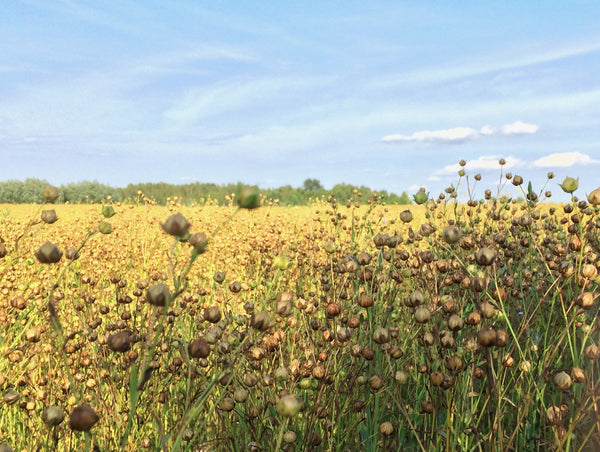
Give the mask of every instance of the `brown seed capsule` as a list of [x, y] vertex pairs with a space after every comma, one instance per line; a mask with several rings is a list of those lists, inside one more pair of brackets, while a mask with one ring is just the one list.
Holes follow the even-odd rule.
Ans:
[[390, 436], [394, 431], [394, 427], [392, 423], [388, 421], [384, 421], [386, 422], [381, 423], [379, 427], [379, 433], [385, 436]]
[[509, 340], [509, 336], [507, 332], [501, 329], [496, 331], [496, 335], [495, 344], [493, 345], [500, 347], [504, 347], [508, 344]]
[[36, 257], [40, 263], [55, 263], [59, 262], [63, 254], [56, 245], [50, 242], [45, 242], [38, 250], [35, 254]]
[[587, 379], [586, 378], [585, 371], [584, 373], [583, 369], [577, 367], [573, 367], [571, 371], [571, 377], [575, 383], [585, 383]]
[[340, 304], [336, 303], [329, 303], [327, 306], [326, 311], [327, 317], [332, 318], [336, 317], [340, 314], [341, 310]]
[[495, 345], [496, 337], [496, 332], [492, 329], [488, 327], [484, 327], [478, 331], [477, 336], [477, 340], [480, 345], [484, 347], [489, 347]]
[[262, 312], [257, 312], [252, 315], [250, 321], [251, 326], [256, 329], [260, 331], [265, 331], [269, 329], [271, 325], [271, 319], [267, 311], [260, 311]]
[[275, 312], [282, 317], [287, 317], [291, 314], [293, 307], [292, 302], [288, 300], [277, 300], [275, 306]]
[[443, 234], [444, 241], [449, 244], [454, 244], [458, 242], [461, 238], [461, 234], [459, 229], [455, 226], [449, 226], [445, 227], [442, 234]]
[[79, 257], [79, 253], [77, 249], [78, 248], [68, 248], [65, 252], [65, 257], [70, 260], [77, 260]]
[[378, 344], [384, 344], [388, 342], [389, 340], [389, 332], [387, 328], [384, 328], [378, 325], [373, 333], [373, 340]]
[[221, 320], [222, 316], [220, 309], [218, 306], [213, 306], [205, 308], [203, 316], [205, 320], [209, 322], [214, 324], [219, 322]]
[[57, 426], [62, 423], [65, 417], [65, 414], [61, 407], [53, 405], [45, 408], [42, 413], [42, 419], [45, 424], [49, 426]]
[[475, 254], [475, 260], [479, 265], [484, 266], [488, 266], [493, 263], [497, 256], [497, 251], [487, 247], [485, 247], [478, 250]]
[[132, 334], [129, 330], [124, 330], [109, 335], [107, 339], [107, 345], [110, 349], [114, 351], [123, 353], [129, 351], [131, 347], [132, 338]]
[[584, 355], [589, 359], [591, 360], [595, 360], [600, 359], [600, 348], [598, 345], [594, 344], [590, 344], [590, 345], [586, 347], [584, 351]]
[[464, 325], [464, 322], [460, 316], [456, 314], [453, 314], [448, 320], [448, 328], [453, 331], [458, 331], [462, 329]]
[[208, 242], [208, 238], [204, 232], [199, 232], [191, 235], [188, 240], [188, 243], [196, 249], [199, 253], [203, 253], [206, 249]]
[[156, 283], [148, 288], [146, 291], [146, 300], [152, 305], [160, 307], [164, 307], [170, 300], [171, 295], [168, 286], [162, 283]]
[[170, 235], [177, 237], [185, 237], [188, 233], [190, 224], [186, 218], [179, 212], [168, 217], [164, 224], [161, 225], [163, 230]]
[[429, 414], [434, 412], [435, 408], [434, 404], [430, 401], [428, 400], [424, 400], [426, 401], [421, 402], [421, 409], [424, 413], [428, 413]]
[[210, 353], [210, 347], [207, 341], [201, 338], [197, 338], [189, 342], [188, 347], [188, 353], [190, 357], [195, 358], [207, 358]]
[[48, 224], [52, 224], [58, 220], [57, 215], [54, 209], [49, 209], [51, 210], [43, 210], [41, 213], [41, 218], [44, 223]]
[[426, 307], [418, 307], [414, 313], [414, 317], [417, 322], [423, 324], [428, 322], [431, 316], [431, 314], [428, 308]]
[[99, 417], [92, 407], [88, 405], [82, 405], [74, 408], [69, 418], [69, 426], [72, 430], [77, 431], [88, 431], [99, 421]]
[[563, 390], [570, 388], [572, 384], [572, 380], [570, 376], [570, 375], [563, 371], [560, 372], [554, 375], [553, 380], [553, 381], [555, 385], [558, 389]]
[[362, 294], [359, 299], [358, 303], [360, 306], [365, 308], [372, 307], [374, 303], [373, 298], [367, 294]]
[[583, 309], [587, 310], [591, 309], [594, 305], [595, 298], [593, 293], [587, 291], [582, 293], [578, 296], [576, 300], [576, 304]]
[[440, 387], [443, 382], [444, 378], [444, 374], [443, 373], [438, 371], [435, 371], [430, 374], [429, 379], [430, 383], [434, 386]]
[[0, 258], [3, 258], [7, 255], [8, 251], [4, 243], [0, 243]]

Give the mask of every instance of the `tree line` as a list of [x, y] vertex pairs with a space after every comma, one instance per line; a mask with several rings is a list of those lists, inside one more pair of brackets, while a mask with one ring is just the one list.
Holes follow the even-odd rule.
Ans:
[[[232, 193], [236, 192], [240, 184], [220, 184], [195, 182], [186, 184], [150, 183], [142, 183], [130, 184], [125, 187], [114, 187], [94, 181], [85, 181], [58, 186], [59, 196], [57, 203], [104, 203], [110, 196], [113, 202], [136, 203], [148, 200], [163, 205], [176, 197], [178, 201], [186, 205], [227, 204]], [[287, 185], [276, 188], [261, 189], [260, 191], [266, 200], [274, 201], [283, 206], [307, 205], [319, 199], [325, 199], [333, 193], [339, 203], [356, 202], [363, 204], [372, 199], [374, 194], [387, 204], [410, 204], [411, 200], [405, 191], [400, 195], [383, 190], [375, 192], [368, 187], [341, 183], [329, 189], [325, 189], [317, 179], [306, 179], [302, 187], [294, 187]], [[44, 203], [43, 188], [50, 185], [48, 181], [35, 178], [29, 178], [23, 181], [11, 180], [0, 182], [0, 203]]]

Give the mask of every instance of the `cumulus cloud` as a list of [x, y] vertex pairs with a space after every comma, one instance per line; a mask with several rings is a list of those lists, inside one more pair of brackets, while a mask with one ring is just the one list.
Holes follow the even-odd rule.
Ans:
[[539, 158], [533, 162], [533, 166], [544, 168], [549, 167], [553, 168], [560, 167], [569, 167], [580, 164], [600, 163], [597, 161], [592, 160], [589, 155], [578, 152], [568, 152], [564, 153], [555, 153]]
[[426, 142], [449, 143], [460, 143], [485, 136], [500, 135], [514, 135], [535, 134], [539, 129], [538, 125], [517, 121], [516, 122], [504, 125], [498, 128], [488, 125], [483, 126], [479, 131], [470, 127], [458, 127], [440, 130], [427, 130], [414, 132], [410, 135], [396, 134], [388, 135], [383, 137], [382, 141], [387, 143], [410, 142]]
[[516, 122], [502, 126], [500, 130], [503, 135], [515, 135], [530, 134], [534, 134], [538, 131], [539, 127], [537, 125], [521, 122], [523, 121], [516, 121]]
[[[490, 170], [496, 170], [500, 169], [499, 160], [502, 158], [499, 156], [492, 155], [490, 156], [481, 156], [474, 160], [467, 161], [466, 167], [461, 167], [458, 163], [454, 164], [448, 165], [434, 172], [429, 180], [439, 180], [440, 176], [456, 175], [460, 169], [463, 169], [470, 172]], [[515, 157], [505, 157], [506, 164], [502, 167], [507, 170], [523, 163], [521, 160]]]

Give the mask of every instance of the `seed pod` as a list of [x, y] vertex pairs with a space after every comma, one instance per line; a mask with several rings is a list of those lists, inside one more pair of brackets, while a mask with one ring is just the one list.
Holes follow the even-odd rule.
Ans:
[[369, 385], [372, 390], [377, 390], [381, 389], [384, 385], [384, 382], [382, 378], [377, 375], [373, 375], [369, 380]]
[[288, 444], [294, 443], [296, 441], [297, 437], [296, 433], [294, 431], [288, 430], [290, 431], [286, 431], [283, 436], [283, 441]]
[[40, 263], [55, 263], [59, 262], [63, 254], [56, 245], [50, 242], [45, 242], [38, 250], [35, 254], [36, 257]]
[[423, 324], [428, 322], [431, 316], [431, 314], [428, 308], [426, 307], [418, 307], [414, 313], [414, 317], [417, 322]]
[[51, 210], [43, 210], [41, 213], [41, 218], [44, 223], [48, 224], [52, 224], [58, 220], [57, 215], [54, 209], [49, 209]]
[[200, 253], [204, 252], [208, 243], [208, 238], [204, 232], [198, 232], [193, 234], [189, 237], [188, 242], [191, 246]]
[[394, 431], [394, 427], [392, 423], [388, 421], [384, 421], [386, 422], [381, 423], [379, 427], [379, 433], [385, 436], [390, 436]]
[[228, 397], [225, 397], [218, 403], [217, 408], [222, 411], [228, 412], [233, 410], [235, 406], [235, 402], [232, 398]]
[[53, 186], [45, 186], [43, 190], [43, 196], [45, 201], [48, 202], [53, 202], [58, 198], [59, 194], [57, 188]]
[[40, 341], [42, 331], [41, 327], [37, 326], [36, 326], [29, 328], [25, 331], [24, 335], [26, 340], [33, 343], [38, 342]]
[[45, 408], [42, 413], [42, 419], [44, 423], [48, 426], [52, 426], [52, 427], [60, 425], [63, 421], [65, 417], [65, 414], [61, 407], [53, 405]]
[[222, 316], [221, 312], [218, 306], [210, 306], [212, 307], [207, 307], [204, 312], [204, 320], [214, 324], [218, 323], [221, 320]]
[[288, 300], [278, 300], [275, 305], [275, 312], [282, 317], [286, 317], [290, 315], [292, 311], [293, 307], [292, 302]]
[[429, 413], [427, 414], [433, 413], [435, 408], [434, 404], [430, 401], [428, 400], [426, 400], [421, 402], [421, 410], [425, 413]]
[[576, 300], [576, 304], [583, 309], [587, 310], [591, 309], [594, 305], [594, 294], [586, 291], [582, 293], [578, 296]]
[[259, 189], [255, 186], [239, 186], [236, 195], [237, 203], [240, 208], [247, 209], [254, 209], [259, 207], [260, 205]]
[[595, 360], [600, 359], [600, 346], [599, 346], [595, 344], [590, 344], [590, 345], [586, 347], [584, 351], [584, 355], [589, 359], [591, 360]]
[[448, 320], [448, 327], [453, 331], [458, 331], [462, 329], [464, 325], [464, 321], [463, 320], [459, 315], [455, 314], [453, 314]]
[[458, 242], [461, 238], [461, 233], [458, 227], [452, 225], [444, 228], [443, 233], [443, 237], [446, 243], [450, 244], [454, 244]]
[[489, 347], [495, 345], [496, 337], [496, 332], [492, 329], [488, 327], [484, 327], [478, 331], [477, 336], [477, 340], [480, 345], [484, 347]]
[[65, 257], [69, 260], [76, 260], [80, 257], [77, 248], [68, 248], [65, 252]]
[[387, 328], [384, 328], [378, 325], [373, 333], [373, 340], [378, 344], [384, 344], [388, 342], [389, 340], [389, 332]]
[[257, 312], [252, 315], [250, 321], [251, 326], [256, 329], [260, 331], [265, 331], [269, 329], [271, 325], [271, 319], [269, 315], [266, 311], [260, 311], [262, 312]]
[[566, 177], [563, 182], [560, 186], [562, 190], [566, 193], [572, 193], [577, 190], [578, 186], [578, 179], [580, 178], [574, 179], [570, 177]]
[[360, 297], [358, 302], [359, 306], [366, 308], [373, 306], [374, 302], [372, 297], [367, 294], [362, 294]]
[[444, 378], [444, 377], [443, 373], [438, 371], [435, 371], [430, 374], [429, 379], [430, 383], [434, 386], [440, 387], [443, 382]]
[[585, 373], [582, 369], [577, 367], [573, 367], [571, 371], [571, 377], [575, 383], [583, 383], [587, 381]]
[[20, 394], [18, 392], [11, 388], [12, 389], [8, 389], [3, 392], [3, 397], [2, 397], [4, 402], [9, 405], [13, 404], [20, 398]]
[[124, 330], [109, 335], [107, 339], [107, 346], [113, 351], [119, 352], [123, 353], [129, 351], [131, 347], [132, 338], [132, 334], [129, 330]]
[[197, 338], [189, 342], [188, 347], [188, 353], [190, 357], [195, 358], [207, 358], [210, 353], [210, 347], [207, 341], [201, 338]]
[[298, 414], [301, 408], [302, 404], [295, 395], [291, 394], [286, 394], [279, 398], [276, 403], [276, 409], [278, 414], [285, 417], [292, 417]]
[[595, 206], [600, 205], [600, 188], [597, 188], [591, 192], [587, 195], [587, 199], [589, 203]]
[[563, 390], [570, 388], [572, 384], [572, 380], [570, 376], [566, 372], [562, 371], [554, 375], [553, 380], [553, 381], [555, 385], [558, 389]]
[[484, 266], [488, 266], [493, 263], [497, 256], [497, 252], [493, 249], [486, 247], [479, 249], [475, 254], [475, 260], [479, 265]]
[[362, 266], [368, 265], [370, 262], [372, 258], [372, 256], [368, 253], [364, 251], [357, 256], [357, 263]]
[[557, 426], [562, 424], [567, 417], [569, 410], [567, 405], [564, 404], [559, 407], [557, 406], [550, 406], [546, 411], [546, 417], [548, 421], [551, 425]]
[[509, 340], [509, 336], [507, 332], [501, 329], [496, 331], [496, 333], [495, 346], [500, 347], [504, 347], [508, 344]]
[[163, 307], [169, 302], [171, 297], [170, 292], [168, 286], [162, 283], [158, 283], [149, 287], [146, 291], [146, 298], [149, 303], [154, 306]]
[[190, 224], [186, 218], [179, 212], [168, 217], [164, 224], [161, 224], [162, 229], [168, 234], [177, 237], [185, 237], [188, 233]]
[[409, 210], [405, 210], [400, 213], [400, 218], [402, 222], [407, 223], [411, 222], [413, 218], [412, 212]]
[[81, 431], [85, 432], [90, 430], [98, 421], [99, 417], [92, 407], [88, 405], [82, 405], [74, 408], [69, 418], [69, 426], [72, 430], [77, 431]]
[[329, 303], [326, 309], [326, 314], [328, 318], [332, 318], [336, 317], [340, 314], [341, 310], [340, 305], [337, 303]]
[[109, 222], [105, 221], [101, 221], [98, 226], [98, 231], [102, 234], [107, 235], [112, 233], [113, 229], [112, 230], [112, 226]]
[[4, 243], [0, 243], [0, 258], [3, 258], [7, 255], [8, 251]]

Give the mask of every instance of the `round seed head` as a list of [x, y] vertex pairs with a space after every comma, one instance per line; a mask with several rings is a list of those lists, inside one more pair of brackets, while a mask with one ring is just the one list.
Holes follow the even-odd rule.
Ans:
[[55, 263], [59, 262], [63, 254], [56, 245], [50, 242], [45, 242], [38, 250], [35, 254], [36, 257], [40, 263]]
[[124, 330], [109, 335], [107, 339], [107, 346], [113, 351], [124, 353], [130, 350], [132, 341], [132, 335], [130, 331]]
[[53, 405], [45, 408], [42, 413], [42, 419], [44, 423], [48, 426], [57, 426], [62, 423], [65, 417], [65, 413], [61, 407]]
[[190, 357], [195, 358], [207, 358], [210, 353], [210, 347], [207, 341], [201, 338], [197, 338], [189, 342], [188, 347], [188, 353]]
[[188, 233], [190, 224], [186, 218], [179, 212], [168, 217], [164, 224], [161, 225], [163, 230], [168, 234], [177, 237], [185, 237]]
[[168, 286], [162, 283], [157, 283], [147, 288], [146, 293], [146, 298], [148, 302], [152, 305], [160, 307], [164, 307], [170, 299], [171, 295]]
[[51, 210], [43, 210], [41, 214], [41, 218], [43, 222], [47, 224], [51, 224], [57, 221], [57, 215], [54, 209], [49, 209]]
[[85, 432], [90, 430], [98, 421], [99, 417], [92, 407], [88, 405], [82, 405], [74, 408], [69, 418], [69, 426], [72, 430], [77, 431], [81, 431]]

